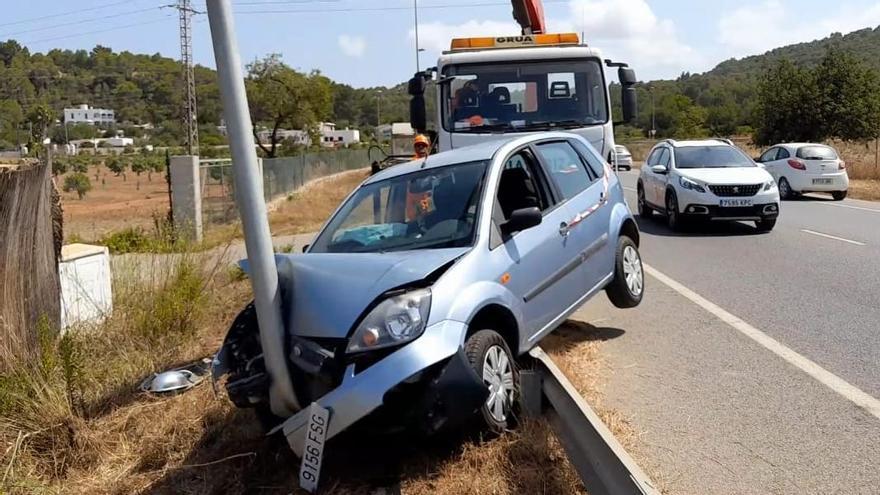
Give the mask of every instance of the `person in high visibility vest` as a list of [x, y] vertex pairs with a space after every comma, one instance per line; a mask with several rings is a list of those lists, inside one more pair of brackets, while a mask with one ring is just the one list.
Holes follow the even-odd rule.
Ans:
[[417, 134], [414, 140], [414, 150], [415, 154], [413, 160], [425, 158], [429, 155], [430, 151], [431, 144], [429, 138], [423, 134]]

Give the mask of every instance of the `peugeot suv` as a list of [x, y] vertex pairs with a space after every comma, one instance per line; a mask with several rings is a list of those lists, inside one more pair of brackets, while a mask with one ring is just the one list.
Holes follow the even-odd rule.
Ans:
[[728, 140], [713, 139], [696, 141], [681, 141], [667, 140], [660, 143], [651, 150], [645, 165], [641, 170], [637, 185], [639, 215], [649, 219], [655, 210], [666, 215], [668, 226], [673, 230], [679, 230], [688, 220], [701, 219], [712, 221], [754, 221], [759, 231], [768, 232], [774, 228], [779, 214], [780, 197], [776, 184], [769, 173]]
[[[285, 336], [284, 363], [268, 363], [260, 345], [259, 327], [252, 304], [237, 316], [215, 361], [215, 380], [226, 374], [225, 386], [231, 400], [240, 407], [257, 408], [263, 418], [276, 416], [293, 450], [300, 454], [314, 405], [331, 411], [327, 436], [333, 436], [379, 409], [393, 411], [394, 425], [421, 425], [430, 433], [476, 418], [496, 432], [509, 426], [518, 392], [517, 357], [528, 351], [592, 296], [604, 290], [614, 305], [628, 309], [639, 304], [645, 287], [639, 251], [639, 232], [616, 175], [589, 142], [575, 134], [553, 132], [491, 142], [453, 150], [386, 169], [367, 179], [342, 203], [304, 254], [276, 255]], [[270, 381], [277, 370], [287, 370], [297, 404], [286, 412], [270, 398]]]

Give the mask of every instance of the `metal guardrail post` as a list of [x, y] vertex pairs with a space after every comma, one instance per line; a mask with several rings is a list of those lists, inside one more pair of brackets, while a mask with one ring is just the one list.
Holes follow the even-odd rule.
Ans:
[[537, 369], [542, 377], [542, 393], [545, 403], [544, 413], [552, 425], [572, 464], [578, 472], [586, 488], [591, 495], [660, 495], [651, 481], [630, 456], [553, 361], [540, 347], [535, 347], [529, 353], [538, 364]]

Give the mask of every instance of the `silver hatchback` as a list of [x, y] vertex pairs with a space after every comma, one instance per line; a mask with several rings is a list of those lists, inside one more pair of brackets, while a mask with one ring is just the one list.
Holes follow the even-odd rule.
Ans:
[[[526, 136], [454, 150], [390, 168], [370, 177], [349, 196], [330, 219], [305, 254], [277, 256], [288, 357], [295, 397], [302, 406], [315, 403], [332, 412], [327, 434], [332, 437], [380, 408], [389, 412], [394, 425], [415, 425], [432, 432], [478, 418], [490, 429], [500, 431], [510, 426], [518, 394], [517, 357], [529, 350], [593, 295], [604, 289], [615, 306], [627, 308], [640, 304], [645, 284], [638, 248], [639, 232], [616, 176], [590, 143], [574, 134], [553, 132]], [[309, 412], [307, 408], [284, 420], [271, 414], [267, 369], [279, 369], [264, 363], [255, 313], [251, 305], [237, 317], [215, 361], [215, 375], [229, 374], [225, 385], [232, 401], [240, 407], [256, 407], [261, 418], [281, 424], [293, 449], [300, 454]]]

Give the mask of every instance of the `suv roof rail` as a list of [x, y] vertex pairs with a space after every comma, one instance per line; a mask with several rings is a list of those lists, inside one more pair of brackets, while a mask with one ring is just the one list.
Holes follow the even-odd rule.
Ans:
[[677, 141], [671, 138], [667, 138], [663, 140], [660, 142], [666, 143], [671, 145], [675, 145]]
[[714, 137], [709, 139], [722, 142], [731, 146], [735, 146], [734, 142], [731, 139], [727, 138]]

